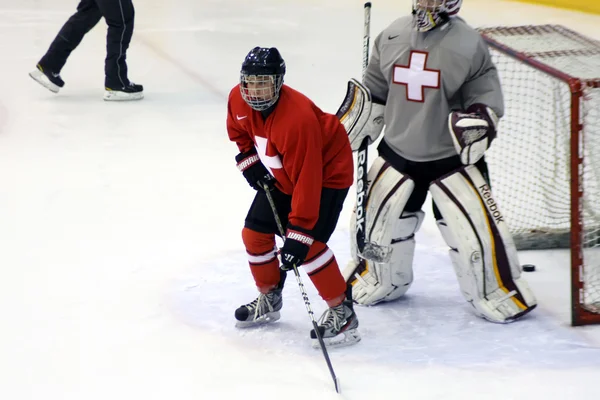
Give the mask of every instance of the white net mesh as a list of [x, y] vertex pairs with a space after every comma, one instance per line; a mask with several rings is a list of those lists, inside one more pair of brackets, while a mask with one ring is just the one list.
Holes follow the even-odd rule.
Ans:
[[[582, 240], [583, 260], [582, 280], [584, 284], [582, 304], [590, 311], [600, 313], [600, 88], [587, 89], [584, 94], [586, 98], [582, 105], [583, 120], [586, 122], [583, 137], [583, 149], [584, 153], [583, 164], [583, 236]], [[600, 75], [600, 61], [597, 70]]]
[[[487, 154], [493, 190], [514, 236], [518, 249], [570, 247], [571, 205], [571, 91], [566, 79], [570, 77], [579, 78], [585, 88], [580, 107], [580, 121], [584, 127], [582, 135], [583, 165], [579, 168], [583, 186], [582, 211], [583, 231], [580, 239], [583, 252], [583, 265], [580, 271], [583, 284], [583, 292], [580, 300], [584, 308], [600, 314], [600, 43], [583, 37], [560, 26], [545, 26], [479, 29], [488, 38], [508, 48], [508, 52], [490, 46], [491, 54], [499, 72], [505, 98], [505, 115], [500, 123], [498, 137]], [[544, 64], [560, 72], [553, 76], [538, 66], [532, 66], [522, 60], [509, 56], [508, 53]]]

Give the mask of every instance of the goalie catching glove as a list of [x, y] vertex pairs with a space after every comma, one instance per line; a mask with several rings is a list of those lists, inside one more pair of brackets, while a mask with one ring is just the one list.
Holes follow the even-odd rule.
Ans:
[[385, 105], [383, 101], [373, 100], [370, 93], [369, 89], [361, 83], [352, 78], [348, 83], [347, 92], [343, 102], [336, 114], [346, 129], [352, 150], [357, 152], [364, 139], [369, 138], [369, 144], [374, 142], [380, 135], [383, 129], [384, 123], [384, 113]]
[[492, 109], [482, 104], [474, 104], [467, 109], [466, 113], [460, 112], [450, 112], [448, 121], [449, 129], [455, 148], [461, 159], [461, 162], [465, 165], [475, 164], [484, 154], [496, 136], [496, 130], [499, 119]]

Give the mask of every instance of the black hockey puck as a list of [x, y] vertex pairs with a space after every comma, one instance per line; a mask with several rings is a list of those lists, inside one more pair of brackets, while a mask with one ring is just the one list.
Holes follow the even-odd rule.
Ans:
[[536, 270], [536, 269], [535, 265], [531, 264], [526, 264], [522, 266], [522, 270], [526, 272], [532, 272]]

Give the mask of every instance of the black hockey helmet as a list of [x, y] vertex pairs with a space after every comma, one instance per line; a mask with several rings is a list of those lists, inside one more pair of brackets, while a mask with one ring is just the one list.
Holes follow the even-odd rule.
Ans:
[[275, 104], [278, 99], [286, 69], [285, 62], [281, 56], [277, 48], [268, 48], [254, 47], [247, 55], [242, 65], [240, 77], [240, 89], [243, 98], [250, 107], [258, 111], [264, 110]]
[[254, 47], [247, 55], [242, 65], [242, 74], [251, 75], [284, 75], [286, 70], [285, 63], [276, 47], [268, 48]]

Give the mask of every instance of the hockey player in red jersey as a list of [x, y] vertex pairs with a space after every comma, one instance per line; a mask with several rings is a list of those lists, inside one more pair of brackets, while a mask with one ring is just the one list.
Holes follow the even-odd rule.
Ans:
[[[235, 86], [230, 93], [228, 103], [227, 127], [229, 138], [237, 144], [240, 154], [236, 157], [237, 165], [249, 183], [257, 192], [246, 218], [242, 234], [250, 266], [259, 294], [255, 300], [238, 308], [235, 313], [238, 327], [252, 326], [279, 320], [282, 304], [282, 292], [286, 272], [301, 265], [329, 307], [319, 321], [319, 329], [326, 344], [331, 346], [352, 344], [360, 339], [357, 329], [358, 321], [353, 309], [351, 298], [346, 297], [347, 287], [333, 252], [326, 244], [334, 230], [349, 188], [353, 182], [353, 158], [346, 131], [336, 116], [323, 112], [307, 97], [284, 84], [285, 63], [277, 49], [255, 47], [246, 56], [241, 69], [240, 84]], [[266, 184], [273, 198], [280, 218], [287, 231], [283, 246], [280, 250], [281, 266], [277, 256], [275, 234], [280, 234], [264, 189]], [[310, 337], [318, 344], [314, 329]]]

